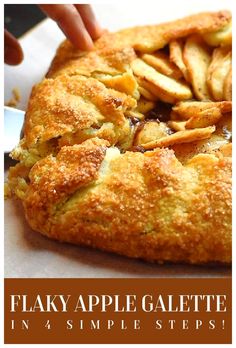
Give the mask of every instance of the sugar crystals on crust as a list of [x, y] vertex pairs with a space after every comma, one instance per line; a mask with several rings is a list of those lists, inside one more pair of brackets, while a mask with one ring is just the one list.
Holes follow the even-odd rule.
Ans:
[[154, 262], [175, 262], [201, 264], [216, 262], [231, 263], [231, 194], [232, 110], [232, 34], [231, 15], [227, 10], [214, 13], [203, 13], [194, 15], [169, 23], [124, 29], [116, 33], [105, 33], [95, 44], [95, 51], [88, 53], [79, 52], [67, 41], [61, 44], [45, 79], [33, 88], [26, 115], [24, 137], [12, 152], [12, 157], [20, 162], [9, 171], [8, 190], [22, 201], [28, 223], [33, 229], [54, 239], [92, 247]]

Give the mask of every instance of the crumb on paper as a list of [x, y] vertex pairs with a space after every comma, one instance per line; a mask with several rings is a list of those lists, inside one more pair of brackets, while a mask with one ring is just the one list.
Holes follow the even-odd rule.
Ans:
[[16, 87], [12, 89], [12, 96], [5, 104], [5, 106], [16, 107], [19, 102], [20, 102], [21, 96], [19, 88]]

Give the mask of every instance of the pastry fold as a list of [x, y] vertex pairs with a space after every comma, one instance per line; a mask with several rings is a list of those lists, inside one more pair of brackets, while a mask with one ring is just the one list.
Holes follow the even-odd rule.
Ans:
[[[32, 229], [56, 240], [95, 248], [153, 262], [172, 262], [202, 264], [218, 262], [227, 264], [231, 262], [231, 117], [232, 110], [231, 51], [231, 14], [227, 10], [214, 13], [202, 13], [168, 23], [125, 29], [115, 33], [105, 33], [95, 44], [95, 50], [89, 53], [79, 52], [67, 40], [60, 45], [45, 79], [33, 88], [27, 110], [24, 128], [24, 137], [11, 154], [19, 163], [9, 171], [9, 186], [12, 193], [22, 201], [26, 218]], [[215, 92], [212, 77], [219, 82]]]

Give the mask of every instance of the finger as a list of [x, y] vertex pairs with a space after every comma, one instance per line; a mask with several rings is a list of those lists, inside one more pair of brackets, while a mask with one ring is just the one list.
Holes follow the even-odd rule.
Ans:
[[19, 43], [15, 37], [6, 30], [4, 30], [4, 62], [7, 64], [12, 65], [16, 65], [21, 63], [23, 59], [23, 52], [21, 47]]
[[75, 4], [74, 6], [76, 7], [79, 12], [82, 19], [86, 28], [93, 40], [97, 39], [98, 38], [102, 35], [103, 31], [95, 16], [91, 6], [87, 4]]
[[70, 40], [75, 47], [81, 50], [89, 50], [93, 49], [93, 42], [88, 32], [87, 31], [79, 13], [77, 12], [76, 8], [72, 5], [40, 5], [40, 7], [49, 17], [55, 21], [64, 33], [66, 37]]

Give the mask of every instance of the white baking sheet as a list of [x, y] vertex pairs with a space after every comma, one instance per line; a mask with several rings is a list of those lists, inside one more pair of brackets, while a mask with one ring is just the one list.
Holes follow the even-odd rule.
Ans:
[[[228, 276], [232, 273], [230, 268], [221, 266], [207, 267], [201, 267], [177, 265], [160, 265], [152, 264], [86, 248], [59, 243], [48, 239], [32, 231], [25, 221], [21, 206], [12, 200], [6, 200], [5, 205], [5, 277], [184, 277], [207, 277]], [[21, 43], [24, 50], [25, 58], [23, 63], [16, 67], [5, 66], [5, 102], [10, 99], [13, 88], [18, 87], [21, 93], [21, 100], [17, 107], [25, 111], [32, 85], [41, 80], [47, 69], [58, 45], [63, 40], [63, 35], [52, 20], [46, 19], [21, 38]], [[104, 27], [112, 31], [125, 27], [136, 25], [156, 23], [181, 17], [189, 14], [207, 10], [232, 9], [232, 1], [228, 0], [203, 0], [194, 1], [184, 0], [166, 0], [153, 2], [146, 1], [139, 4], [129, 3], [123, 4], [93, 5], [97, 16]], [[5, 174], [12, 162], [5, 156]]]

